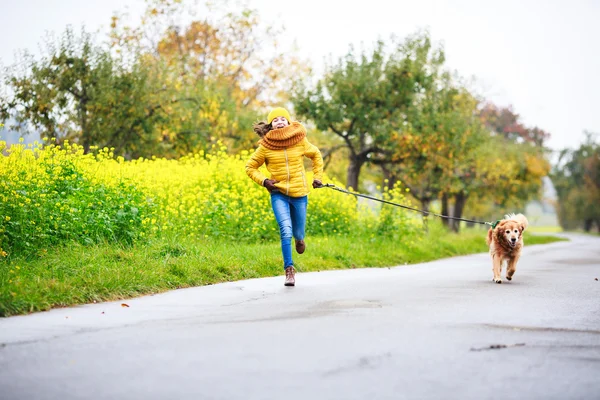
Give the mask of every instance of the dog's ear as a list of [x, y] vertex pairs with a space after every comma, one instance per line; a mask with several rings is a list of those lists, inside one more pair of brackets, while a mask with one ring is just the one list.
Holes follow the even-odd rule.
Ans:
[[525, 225], [523, 224], [519, 224], [519, 229], [521, 233], [525, 230]]
[[504, 240], [505, 221], [500, 221], [494, 230], [494, 234], [500, 239], [498, 240]]

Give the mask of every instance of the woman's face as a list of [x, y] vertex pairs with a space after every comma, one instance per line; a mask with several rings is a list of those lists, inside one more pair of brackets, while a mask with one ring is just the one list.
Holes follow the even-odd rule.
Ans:
[[289, 121], [284, 117], [277, 117], [272, 120], [271, 124], [274, 129], [279, 129], [289, 125]]

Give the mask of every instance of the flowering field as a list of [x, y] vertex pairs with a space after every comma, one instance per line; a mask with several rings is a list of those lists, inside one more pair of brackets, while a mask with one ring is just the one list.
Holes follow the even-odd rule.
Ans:
[[[67, 144], [63, 147], [34, 145], [14, 145], [7, 149], [5, 143], [0, 141], [0, 168], [0, 257], [41, 255], [52, 247], [71, 241], [86, 244], [109, 242], [131, 244], [155, 237], [182, 235], [188, 237], [251, 241], [278, 241], [278, 229], [273, 217], [267, 192], [246, 176], [244, 166], [250, 154], [246, 151], [233, 155], [227, 153], [224, 147], [216, 146], [208, 153], [191, 154], [178, 160], [158, 159], [141, 159], [130, 161], [114, 157], [109, 149], [93, 149], [93, 153], [85, 154], [80, 146]], [[312, 190], [309, 199], [307, 235], [326, 235], [361, 234], [372, 238], [377, 235], [401, 235], [419, 230], [420, 222], [400, 209], [385, 206], [380, 214], [357, 206], [355, 197], [325, 189]], [[407, 199], [399, 192], [386, 192], [385, 197], [408, 205]], [[326, 176], [324, 182], [332, 182]]]
[[[67, 144], [64, 148], [17, 145], [7, 149], [0, 144], [0, 194], [0, 317], [78, 304], [128, 298], [144, 294], [226, 281], [279, 275], [283, 272], [277, 225], [272, 214], [267, 191], [245, 176], [244, 167], [249, 152], [231, 156], [218, 146], [206, 154], [193, 154], [178, 160], [155, 159], [128, 161], [114, 157], [108, 149], [97, 149], [85, 155], [80, 147]], [[368, 208], [357, 205], [355, 197], [324, 188], [312, 191], [309, 198], [307, 252], [294, 260], [299, 271], [306, 272], [340, 268], [379, 267], [426, 261], [461, 254], [485, 251], [484, 232], [475, 230], [458, 235], [447, 233], [439, 223], [429, 224], [429, 232], [424, 234], [418, 215], [390, 206]], [[393, 201], [410, 204], [401, 192], [384, 192], [384, 197]], [[533, 236], [528, 243], [553, 241], [557, 238]]]

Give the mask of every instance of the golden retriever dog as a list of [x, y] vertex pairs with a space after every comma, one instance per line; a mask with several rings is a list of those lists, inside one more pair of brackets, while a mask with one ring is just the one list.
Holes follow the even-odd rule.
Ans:
[[503, 220], [499, 221], [495, 227], [489, 229], [486, 241], [489, 247], [489, 251], [492, 258], [493, 281], [499, 284], [502, 283], [501, 276], [502, 268], [506, 263], [506, 279], [510, 281], [515, 273], [517, 264], [524, 244], [523, 239], [523, 231], [527, 228], [528, 224], [527, 218], [522, 214], [507, 214]]

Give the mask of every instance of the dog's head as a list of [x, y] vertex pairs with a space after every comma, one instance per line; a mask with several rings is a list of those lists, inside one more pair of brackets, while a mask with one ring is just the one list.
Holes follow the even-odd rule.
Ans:
[[496, 229], [499, 237], [501, 238], [512, 247], [515, 247], [519, 241], [520, 238], [525, 227], [522, 223], [512, 220], [504, 220], [499, 223]]

